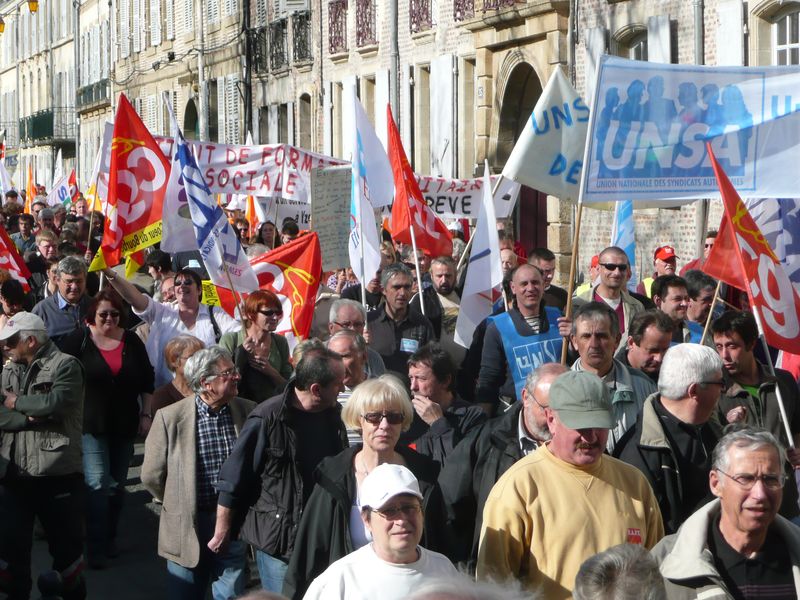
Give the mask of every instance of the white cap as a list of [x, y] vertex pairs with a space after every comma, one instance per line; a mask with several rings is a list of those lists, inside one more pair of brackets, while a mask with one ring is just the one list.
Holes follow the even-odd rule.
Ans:
[[392, 498], [398, 495], [408, 494], [415, 496], [419, 499], [423, 499], [417, 479], [409, 469], [401, 465], [383, 463], [372, 470], [362, 482], [359, 492], [361, 508], [367, 507], [379, 510]]
[[10, 318], [0, 332], [0, 341], [6, 340], [23, 330], [28, 331], [47, 331], [45, 324], [41, 318], [35, 314], [23, 311], [15, 314]]

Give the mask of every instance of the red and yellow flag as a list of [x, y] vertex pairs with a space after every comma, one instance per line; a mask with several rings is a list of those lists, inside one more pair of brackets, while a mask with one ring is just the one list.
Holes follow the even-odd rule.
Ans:
[[100, 249], [89, 270], [96, 270], [119, 264], [122, 258], [161, 241], [162, 205], [171, 165], [123, 93], [120, 97], [114, 124], [109, 175], [108, 196], [106, 200], [106, 225]]
[[27, 167], [27, 174], [26, 197], [24, 207], [24, 213], [31, 214], [32, 210], [32, 204], [36, 195], [36, 187], [34, 182], [33, 169], [33, 165], [31, 161]]
[[6, 269], [14, 280], [19, 281], [26, 292], [30, 291], [30, 286], [28, 282], [31, 274], [19, 252], [15, 244], [10, 238], [4, 227], [0, 224], [0, 268]]

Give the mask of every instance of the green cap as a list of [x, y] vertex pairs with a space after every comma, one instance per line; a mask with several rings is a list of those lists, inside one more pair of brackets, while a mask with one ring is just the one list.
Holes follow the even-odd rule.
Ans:
[[567, 427], [572, 430], [595, 428], [611, 429], [613, 425], [610, 396], [608, 388], [598, 376], [585, 371], [569, 371], [557, 377], [550, 387], [549, 396], [549, 405], [557, 414], [561, 422]]

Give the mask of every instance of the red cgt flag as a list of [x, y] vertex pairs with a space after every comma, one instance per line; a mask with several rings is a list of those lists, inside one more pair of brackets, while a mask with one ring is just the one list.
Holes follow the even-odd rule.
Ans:
[[704, 271], [729, 284], [746, 290], [753, 310], [757, 312], [767, 343], [776, 348], [792, 353], [800, 353], [800, 298], [792, 285], [781, 264], [756, 224], [724, 171], [718, 163], [709, 144], [707, 148], [721, 193], [725, 212], [717, 238], [704, 266]]
[[31, 274], [19, 253], [16, 246], [7, 233], [4, 227], [0, 225], [0, 268], [6, 269], [13, 278], [21, 283], [26, 292], [30, 291], [28, 280], [31, 276]]
[[[297, 239], [250, 260], [259, 282], [260, 289], [269, 290], [276, 294], [281, 302], [283, 310], [283, 317], [276, 331], [286, 337], [291, 347], [309, 336], [321, 274], [321, 251], [318, 237], [316, 231], [300, 235]], [[230, 314], [234, 315], [235, 303], [233, 293], [226, 288], [216, 287], [221, 307]]]
[[129, 255], [161, 240], [161, 228], [162, 205], [170, 170], [170, 162], [161, 151], [150, 133], [124, 94], [121, 93], [114, 123], [109, 174], [106, 223], [100, 249], [90, 268], [94, 270], [119, 264], [123, 255]]
[[394, 177], [395, 189], [395, 196], [392, 209], [391, 232], [393, 240], [411, 245], [411, 229], [413, 225], [417, 247], [433, 257], [452, 255], [452, 236], [446, 226], [435, 214], [425, 202], [413, 172], [405, 154], [397, 127], [392, 116], [391, 107], [387, 105], [388, 153]]

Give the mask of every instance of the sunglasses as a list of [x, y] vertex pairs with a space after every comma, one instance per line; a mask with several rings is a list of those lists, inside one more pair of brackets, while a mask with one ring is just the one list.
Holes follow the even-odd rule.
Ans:
[[382, 421], [385, 418], [390, 425], [397, 425], [402, 423], [404, 419], [403, 413], [398, 412], [370, 412], [362, 415], [362, 418], [367, 422], [373, 425], [379, 425]]
[[389, 521], [398, 519], [401, 515], [408, 516], [413, 516], [419, 513], [422, 508], [420, 504], [405, 504], [378, 510], [378, 509], [372, 510]]
[[284, 312], [281, 310], [267, 309], [261, 309], [257, 311], [257, 312], [269, 318], [271, 318], [277, 316], [281, 316]]
[[174, 284], [176, 288], [177, 287], [188, 287], [193, 285], [194, 281], [190, 278], [189, 279], [175, 280]]
[[118, 311], [106, 311], [102, 312], [97, 312], [96, 315], [102, 319], [107, 319], [111, 318], [115, 319], [120, 317], [120, 312]]
[[707, 249], [711, 248], [715, 245], [713, 244], [706, 244], [703, 246]]
[[604, 268], [610, 271], [619, 270], [625, 272], [629, 266], [626, 264], [604, 263], [600, 263]]

